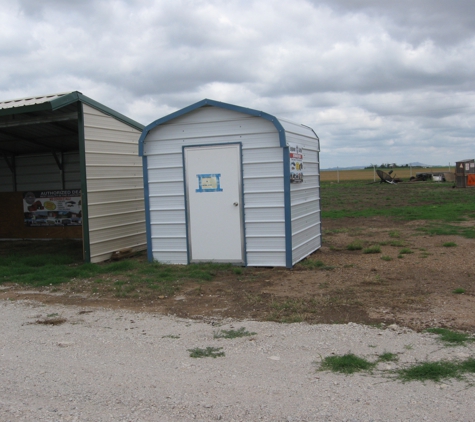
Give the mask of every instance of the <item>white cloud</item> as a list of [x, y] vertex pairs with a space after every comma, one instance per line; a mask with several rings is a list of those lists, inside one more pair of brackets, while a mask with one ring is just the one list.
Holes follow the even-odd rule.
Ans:
[[430, 0], [389, 2], [374, 0], [304, 0], [267, 2], [243, 0], [85, 0], [76, 3], [58, 0], [14, 0], [3, 3], [0, 15], [0, 57], [3, 63], [0, 78], [0, 100], [76, 90], [145, 124], [204, 98], [209, 98], [258, 109], [311, 126], [321, 138], [323, 166], [367, 165], [371, 162], [396, 161], [402, 163], [413, 161], [440, 163], [475, 156], [471, 148], [474, 131], [475, 4], [471, 1]]

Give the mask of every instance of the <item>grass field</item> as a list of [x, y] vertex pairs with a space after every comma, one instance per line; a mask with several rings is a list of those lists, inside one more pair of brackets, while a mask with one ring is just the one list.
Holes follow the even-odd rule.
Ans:
[[[335, 182], [339, 180], [340, 182], [345, 181], [365, 180], [370, 181], [379, 180], [378, 176], [374, 174], [374, 169], [365, 169], [361, 170], [341, 170], [337, 172], [336, 170], [328, 171], [321, 171], [321, 182], [330, 181]], [[449, 172], [449, 167], [434, 167], [432, 168], [412, 168], [412, 176], [416, 176], [416, 173], [425, 172], [431, 173], [434, 172]], [[396, 176], [407, 182], [411, 176], [411, 168], [395, 168], [393, 172], [392, 176]], [[454, 167], [450, 167], [450, 172], [454, 172]], [[382, 169], [383, 171], [388, 172], [388, 169]]]
[[[384, 216], [407, 220], [424, 220], [444, 222], [448, 229], [447, 223], [464, 221], [475, 218], [475, 197], [471, 188], [463, 189], [452, 189], [452, 183], [424, 182], [391, 185], [383, 183], [369, 184], [363, 181], [348, 181], [339, 183], [321, 182], [321, 197], [322, 217], [327, 218]], [[458, 230], [465, 230], [463, 227]]]

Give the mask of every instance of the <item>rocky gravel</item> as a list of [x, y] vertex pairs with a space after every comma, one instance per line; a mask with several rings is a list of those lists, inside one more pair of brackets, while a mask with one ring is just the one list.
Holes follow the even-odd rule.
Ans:
[[[0, 339], [0, 421], [9, 421], [323, 421], [473, 421], [475, 417], [475, 379], [401, 383], [395, 377], [394, 370], [422, 361], [458, 360], [475, 356], [474, 345], [445, 347], [434, 334], [420, 333], [395, 325], [379, 328], [351, 323], [337, 325], [281, 324], [268, 322], [225, 320], [190, 320], [150, 313], [44, 304], [32, 301], [6, 301], [0, 301], [1, 334]], [[319, 362], [325, 357], [349, 352], [375, 362], [379, 354], [390, 352], [398, 355], [398, 362], [379, 363], [374, 371], [345, 375], [319, 370]], [[207, 347], [223, 348], [224, 357], [194, 359], [190, 357], [190, 349]], [[235, 339], [213, 338], [218, 330], [238, 329], [242, 327], [256, 334]]]

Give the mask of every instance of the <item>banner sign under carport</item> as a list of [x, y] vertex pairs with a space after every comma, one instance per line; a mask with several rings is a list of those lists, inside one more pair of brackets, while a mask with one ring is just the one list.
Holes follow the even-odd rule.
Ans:
[[82, 225], [81, 197], [81, 189], [75, 189], [73, 190], [59, 190], [29, 191], [24, 193], [23, 198], [23, 209], [25, 226], [32, 227], [71, 226], [78, 226]]

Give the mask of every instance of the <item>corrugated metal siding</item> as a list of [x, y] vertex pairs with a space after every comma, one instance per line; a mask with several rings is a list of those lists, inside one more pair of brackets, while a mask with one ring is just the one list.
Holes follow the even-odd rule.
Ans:
[[273, 124], [263, 119], [229, 110], [213, 107], [204, 107], [180, 117], [151, 131], [145, 140], [144, 151], [148, 161], [147, 167], [149, 190], [152, 248], [153, 258], [161, 262], [169, 262], [179, 264], [187, 264], [186, 222], [183, 179], [182, 146], [238, 142], [242, 142], [243, 166], [243, 183], [245, 218], [245, 231], [247, 258], [247, 264], [251, 266], [285, 266], [285, 230], [282, 150], [279, 145], [279, 136]]
[[45, 190], [57, 190], [62, 189], [60, 171], [52, 154], [40, 155], [20, 156], [16, 157], [17, 191], [23, 191], [30, 190], [34, 191]]
[[137, 156], [138, 141], [141, 132], [89, 106], [84, 104], [83, 108], [84, 116], [86, 172], [88, 193], [88, 207], [91, 262], [99, 262], [109, 258], [114, 251], [130, 247], [136, 250], [146, 249], [145, 222], [142, 163], [141, 158]]
[[8, 100], [0, 102], [0, 109], [6, 109], [20, 107], [29, 106], [43, 103], [52, 101], [58, 98], [68, 94], [69, 93], [61, 93], [57, 94], [47, 95], [45, 96], [31, 97], [19, 99]]
[[287, 131], [287, 141], [291, 143], [296, 143], [303, 147], [303, 154], [304, 176], [303, 183], [297, 184], [291, 184], [291, 208], [292, 230], [292, 264], [296, 263], [317, 249], [321, 247], [321, 224], [320, 201], [320, 177], [319, 154], [319, 142], [312, 130], [304, 126], [298, 125], [286, 121], [281, 122]]
[[[10, 192], [14, 191], [14, 183], [13, 174], [4, 159], [2, 158], [0, 162], [0, 192]], [[10, 161], [11, 163], [11, 157], [10, 159], [9, 157]]]
[[[61, 173], [52, 155], [48, 154], [21, 156], [15, 157], [15, 164], [17, 176], [17, 182], [16, 191], [60, 190], [65, 189], [79, 189], [81, 185], [80, 180], [79, 153], [77, 152], [63, 153], [64, 188], [62, 184]], [[0, 164], [0, 192], [11, 192], [15, 191], [15, 187], [13, 183], [13, 175], [6, 163]]]
[[64, 182], [64, 189], [79, 189], [81, 185], [80, 178], [80, 161], [79, 152], [72, 153], [67, 153], [63, 154], [63, 160]]

